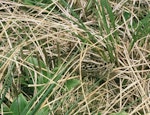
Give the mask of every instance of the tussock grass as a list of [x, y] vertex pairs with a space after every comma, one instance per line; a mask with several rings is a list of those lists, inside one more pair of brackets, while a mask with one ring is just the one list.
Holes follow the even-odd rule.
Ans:
[[[92, 114], [100, 115], [115, 114], [123, 112], [126, 114], [146, 114], [150, 112], [149, 80], [150, 76], [149, 70], [150, 66], [149, 56], [150, 40], [149, 34], [150, 30], [150, 18], [149, 7], [150, 5], [148, 0], [143, 1], [133, 0], [128, 1], [102, 0], [84, 0], [80, 1], [72, 0], [67, 1], [63, 0], [51, 2], [44, 1], [38, 2], [35, 0], [32, 3], [26, 0], [22, 1], [16, 1], [1, 1], [0, 4], [0, 91], [1, 97], [0, 101], [1, 107], [1, 114], [6, 114], [7, 112], [19, 115], [34, 114], [65, 114], [69, 115], [76, 114]], [[91, 56], [90, 61], [94, 61], [91, 59], [96, 55], [96, 63], [98, 64], [102, 63], [102, 68], [99, 68], [95, 71], [94, 76], [83, 73], [83, 62], [88, 59], [86, 58]], [[102, 62], [98, 62], [99, 58]], [[17, 109], [13, 110], [15, 106]]]

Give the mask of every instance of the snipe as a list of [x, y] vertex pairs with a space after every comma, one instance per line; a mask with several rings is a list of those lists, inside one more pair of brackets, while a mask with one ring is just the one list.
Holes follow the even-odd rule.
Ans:
[[101, 77], [105, 75], [109, 74], [113, 67], [113, 64], [109, 64], [107, 63], [103, 60], [102, 59], [100, 56], [93, 54], [92, 54], [85, 56], [85, 58], [83, 60], [81, 64], [81, 72], [83, 77], [94, 77], [98, 78], [96, 77]]

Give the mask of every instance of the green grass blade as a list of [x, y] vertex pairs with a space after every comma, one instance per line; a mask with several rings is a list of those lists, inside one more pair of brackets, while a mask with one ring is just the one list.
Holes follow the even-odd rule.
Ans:
[[[107, 41], [105, 41], [108, 52], [109, 53], [110, 61], [113, 62], [115, 61], [115, 55], [114, 57], [115, 51], [114, 45], [116, 40], [113, 38], [117, 38], [115, 37], [116, 35], [114, 33], [110, 34], [111, 30], [114, 29], [115, 29], [115, 20], [114, 15], [112, 11], [111, 7], [108, 2], [107, 0], [101, 0], [99, 5], [98, 1], [97, 4], [98, 4], [97, 8], [98, 6], [99, 17], [101, 20], [102, 21], [100, 26], [103, 27], [103, 30], [100, 30], [105, 32], [106, 30], [107, 35], [109, 35], [105, 40]], [[107, 19], [109, 16], [110, 24], [110, 26], [107, 22]], [[108, 17], [106, 17], [107, 15], [108, 13]]]
[[[13, 63], [12, 66], [8, 68], [8, 71], [5, 77], [4, 77], [5, 80], [4, 81], [3, 87], [2, 90], [0, 91], [0, 94], [2, 94], [2, 98], [0, 99], [0, 106], [3, 103], [3, 100], [4, 100], [6, 93], [7, 93], [12, 84], [12, 76], [11, 73], [13, 70], [14, 69], [13, 67], [14, 67], [15, 64]], [[3, 90], [5, 90], [3, 91]], [[3, 92], [3, 93], [2, 93]]]
[[147, 36], [150, 32], [150, 11], [146, 16], [146, 17], [142, 19], [139, 23], [139, 25], [137, 29], [138, 30], [135, 30], [134, 34], [133, 32], [133, 37], [132, 41], [130, 45], [130, 50], [131, 50], [136, 42], [140, 39], [142, 39], [142, 38]]

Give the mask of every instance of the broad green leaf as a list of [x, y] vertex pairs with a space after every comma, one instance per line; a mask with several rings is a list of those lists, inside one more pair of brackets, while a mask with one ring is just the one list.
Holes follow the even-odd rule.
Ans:
[[[52, 78], [52, 74], [50, 73], [49, 69], [46, 65], [45, 63], [44, 65], [44, 62], [42, 60], [32, 56], [30, 56], [27, 60], [28, 62], [32, 64], [33, 68], [34, 68], [43, 75], [49, 78]], [[37, 82], [38, 84], [42, 84], [48, 82], [48, 81], [49, 80], [44, 77], [39, 75], [38, 78]], [[31, 72], [29, 72], [33, 75], [31, 76], [34, 77], [34, 73], [31, 69]], [[27, 71], [29, 71], [28, 69]]]
[[128, 12], [124, 12], [123, 15], [126, 20], [128, 20], [131, 16], [132, 15]]
[[45, 107], [39, 110], [36, 114], [37, 115], [48, 115], [49, 113], [49, 107], [45, 106], [47, 107]]
[[31, 56], [27, 59], [27, 61], [37, 67], [44, 68], [46, 68], [46, 66], [42, 60], [38, 58]]
[[66, 86], [68, 90], [70, 90], [74, 88], [81, 83], [80, 82], [78, 79], [69, 79], [71, 80], [67, 80], [65, 84], [65, 86]]
[[22, 110], [23, 111], [27, 104], [27, 99], [26, 101], [25, 97], [21, 94], [19, 95], [18, 96], [13, 102], [14, 103], [12, 103], [10, 108], [13, 113], [13, 115], [21, 115]]
[[117, 113], [113, 113], [109, 115], [129, 115], [129, 114], [123, 111], [121, 112]]
[[24, 3], [28, 5], [34, 5], [34, 2], [31, 0], [24, 0]]
[[96, 114], [99, 115], [101, 115], [101, 113]]

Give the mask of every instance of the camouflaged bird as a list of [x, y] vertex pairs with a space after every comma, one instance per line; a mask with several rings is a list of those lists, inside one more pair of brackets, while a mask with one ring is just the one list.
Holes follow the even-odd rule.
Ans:
[[94, 54], [90, 54], [90, 55], [85, 56], [81, 64], [81, 73], [83, 77], [87, 76], [88, 77], [99, 77], [104, 76], [108, 74], [109, 74], [113, 67], [113, 64], [109, 64], [107, 63], [103, 60], [102, 60], [100, 56]]

